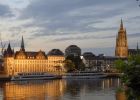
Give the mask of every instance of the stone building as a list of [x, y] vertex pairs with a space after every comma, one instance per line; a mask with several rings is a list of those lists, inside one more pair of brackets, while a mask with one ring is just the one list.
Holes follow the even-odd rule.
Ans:
[[[5, 50], [4, 57], [4, 70], [7, 75], [17, 75], [19, 73], [34, 73], [51, 72], [64, 72], [65, 70], [63, 64], [64, 66], [63, 62], [65, 59], [64, 55], [60, 54], [54, 55], [46, 55], [45, 52], [40, 50], [36, 52], [32, 51], [27, 51], [25, 50], [23, 37], [22, 36], [21, 46], [20, 50], [15, 52], [14, 54], [14, 52], [11, 48], [10, 43], [9, 44], [7, 50]], [[55, 66], [59, 66], [59, 70], [57, 67]]]
[[128, 50], [127, 37], [126, 29], [123, 27], [123, 23], [121, 19], [121, 21], [120, 28], [118, 34], [116, 38], [116, 45], [115, 52], [115, 56], [123, 58], [128, 57]]
[[81, 49], [76, 45], [72, 45], [68, 46], [65, 50], [65, 55], [66, 57], [70, 55], [77, 56], [81, 56]]
[[140, 50], [137, 42], [137, 48], [135, 49], [128, 49], [128, 54], [129, 56], [134, 55], [140, 55]]
[[81, 57], [83, 62], [85, 66], [85, 69], [86, 71], [91, 70], [96, 70], [95, 65], [96, 63], [95, 59], [95, 55], [91, 52], [86, 52], [81, 56], [83, 57]]
[[48, 60], [48, 67], [51, 67], [55, 69], [54, 71], [64, 71], [65, 70], [64, 67], [61, 67], [65, 64], [63, 64], [65, 59], [64, 57], [64, 53], [58, 49], [52, 49], [52, 50], [48, 52], [47, 56]]
[[[90, 52], [87, 52], [83, 54], [82, 59], [82, 60], [85, 65], [85, 71], [89, 71], [102, 72], [113, 72], [115, 68], [115, 61], [119, 59], [121, 59], [118, 57], [110, 56], [106, 56], [102, 55], [102, 54], [97, 56]], [[125, 58], [121, 58], [122, 60], [125, 60]]]

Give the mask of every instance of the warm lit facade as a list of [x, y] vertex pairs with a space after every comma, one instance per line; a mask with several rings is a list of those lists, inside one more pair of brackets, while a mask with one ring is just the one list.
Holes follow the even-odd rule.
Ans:
[[65, 60], [65, 58], [63, 54], [59, 55], [60, 54], [56, 55], [46, 55], [45, 52], [41, 51], [41, 50], [37, 52], [30, 51], [32, 52], [25, 51], [23, 38], [22, 37], [22, 41], [20, 50], [15, 52], [15, 54], [12, 50], [10, 44], [8, 46], [7, 50], [5, 50], [4, 59], [4, 69], [6, 74], [9, 75], [17, 75], [19, 73], [36, 73], [49, 72], [53, 73], [51, 72], [65, 72], [63, 61]]
[[116, 39], [116, 43], [115, 56], [120, 57], [128, 57], [128, 50], [127, 37], [126, 29], [124, 29], [122, 20], [121, 19], [120, 31], [119, 29], [118, 35]]

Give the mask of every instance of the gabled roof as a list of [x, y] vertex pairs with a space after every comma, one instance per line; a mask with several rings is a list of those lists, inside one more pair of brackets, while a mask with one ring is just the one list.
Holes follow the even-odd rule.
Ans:
[[46, 57], [45, 52], [41, 51], [37, 52], [31, 51], [25, 51], [27, 52], [21, 51], [16, 51], [15, 56], [15, 57], [21, 54], [22, 52], [26, 57], [27, 58], [36, 58], [39, 53], [43, 53], [41, 54], [45, 56], [43, 57]]

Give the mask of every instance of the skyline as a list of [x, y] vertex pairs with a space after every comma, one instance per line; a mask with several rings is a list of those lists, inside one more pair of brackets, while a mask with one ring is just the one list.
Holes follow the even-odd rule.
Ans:
[[114, 55], [116, 38], [120, 25], [121, 18], [123, 19], [124, 25], [127, 31], [128, 40], [128, 44], [129, 48], [136, 48], [137, 42], [139, 42], [140, 30], [139, 21], [140, 15], [139, 13], [140, 9], [137, 4], [136, 0], [124, 0], [126, 1], [118, 0], [105, 0], [107, 1], [99, 0], [74, 0], [76, 1], [60, 0], [20, 0], [0, 0], [0, 17], [1, 21], [0, 26], [0, 31], [2, 40], [6, 42], [11, 42], [11, 46], [15, 48], [15, 50], [19, 50], [20, 45], [21, 41], [21, 37], [23, 34], [25, 41], [25, 46], [26, 50], [35, 50], [39, 51], [40, 49], [47, 52], [54, 48], [58, 48], [64, 52], [64, 49], [70, 45], [74, 44], [80, 47], [84, 53], [86, 51], [90, 51], [95, 54], [104, 53], [107, 55]]

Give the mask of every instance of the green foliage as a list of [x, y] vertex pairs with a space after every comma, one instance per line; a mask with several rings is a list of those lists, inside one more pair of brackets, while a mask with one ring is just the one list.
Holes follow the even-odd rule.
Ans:
[[127, 58], [129, 59], [127, 61], [119, 60], [118, 60], [114, 63], [116, 64], [116, 68], [121, 72], [123, 73], [122, 77], [121, 78], [122, 82], [126, 85], [132, 90], [127, 93], [129, 94], [128, 98], [131, 98], [127, 100], [132, 100], [132, 98], [134, 98], [138, 96], [139, 98], [140, 94], [140, 55], [134, 55]]
[[77, 70], [83, 70], [84, 68], [84, 66], [81, 59], [80, 60], [80, 56], [79, 56], [70, 55], [66, 57], [66, 60], [70, 60], [74, 63], [76, 71]]
[[67, 72], [74, 71], [75, 70], [75, 66], [73, 62], [70, 60], [65, 60], [64, 62], [64, 66], [67, 70]]
[[120, 92], [124, 92], [126, 90], [124, 88], [120, 87], [118, 87], [116, 91], [117, 93]]
[[136, 56], [131, 56], [129, 57], [129, 61], [134, 61], [135, 65], [140, 65], [140, 55], [134, 55]]
[[126, 70], [127, 64], [122, 60], [120, 59], [116, 61], [115, 62], [116, 70], [117, 68], [120, 72], [124, 72]]

